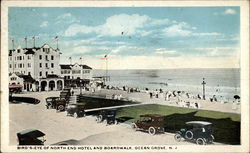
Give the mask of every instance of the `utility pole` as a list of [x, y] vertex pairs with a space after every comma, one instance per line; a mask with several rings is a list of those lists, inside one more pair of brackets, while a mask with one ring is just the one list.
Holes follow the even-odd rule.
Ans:
[[203, 78], [203, 83], [202, 81], [203, 89], [203, 100], [205, 100], [205, 87], [206, 81], [205, 83], [205, 78]]

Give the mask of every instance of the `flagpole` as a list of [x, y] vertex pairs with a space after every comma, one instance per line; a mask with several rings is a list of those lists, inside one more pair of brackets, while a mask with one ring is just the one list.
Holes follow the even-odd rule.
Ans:
[[33, 37], [33, 45], [35, 49], [35, 37]]
[[25, 38], [25, 48], [27, 48], [27, 35]]
[[14, 40], [12, 40], [12, 47], [14, 51]]
[[106, 57], [106, 77], [105, 77], [107, 82], [108, 78], [107, 80], [108, 76], [107, 78], [108, 75], [108, 59]]

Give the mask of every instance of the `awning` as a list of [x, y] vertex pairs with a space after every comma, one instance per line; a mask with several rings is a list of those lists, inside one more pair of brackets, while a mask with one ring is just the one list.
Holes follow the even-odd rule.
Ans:
[[10, 90], [11, 89], [22, 88], [22, 85], [9, 85]]

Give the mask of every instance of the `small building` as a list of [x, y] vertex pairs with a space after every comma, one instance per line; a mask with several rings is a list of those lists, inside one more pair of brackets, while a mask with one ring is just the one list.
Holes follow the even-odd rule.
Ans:
[[69, 86], [78, 87], [80, 84], [83, 85], [87, 83], [89, 83], [92, 78], [92, 68], [86, 65], [80, 65], [77, 63], [73, 64], [62, 64], [60, 65], [61, 71], [61, 76], [64, 78], [65, 86]]
[[[29, 75], [25, 75], [18, 73], [11, 73], [9, 76], [9, 82], [10, 88], [12, 88], [13, 90], [14, 87], [19, 88], [21, 87], [21, 91], [36, 91], [35, 83], [35, 79], [34, 79]], [[12, 85], [14, 85], [16, 86], [10, 86]], [[19, 85], [20, 86], [17, 86], [15, 85]]]

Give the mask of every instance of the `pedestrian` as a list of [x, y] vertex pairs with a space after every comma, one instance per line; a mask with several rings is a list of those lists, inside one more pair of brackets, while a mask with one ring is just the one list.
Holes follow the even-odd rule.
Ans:
[[153, 94], [152, 92], [148, 93], [150, 94], [150, 97], [152, 100]]

